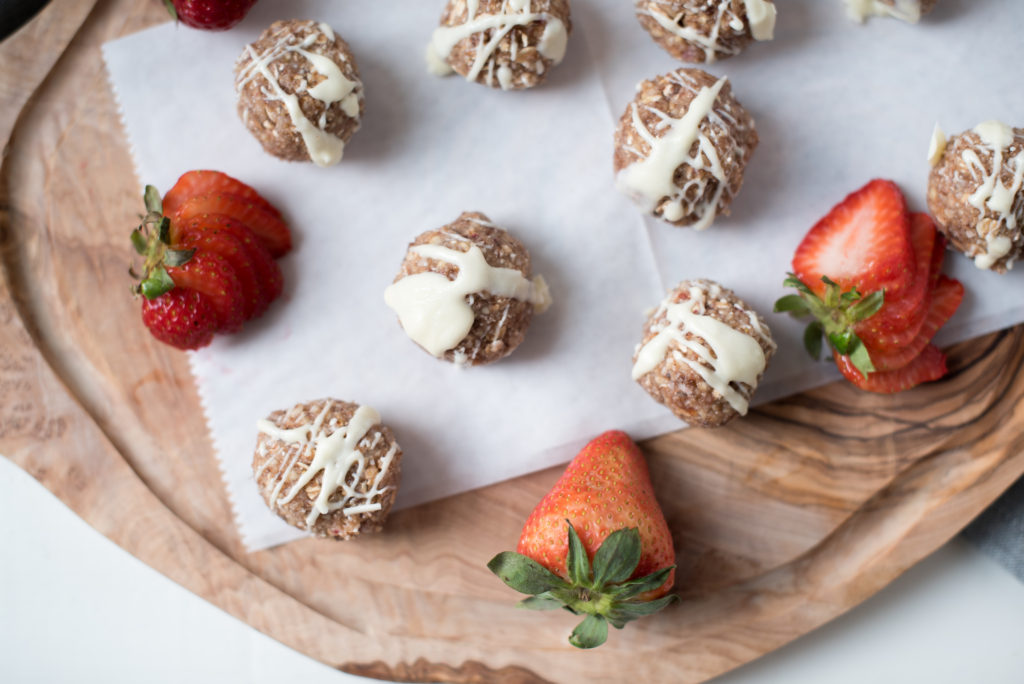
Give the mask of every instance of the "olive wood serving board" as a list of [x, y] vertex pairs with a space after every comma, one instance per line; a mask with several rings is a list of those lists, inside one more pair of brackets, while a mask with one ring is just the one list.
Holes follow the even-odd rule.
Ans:
[[575, 620], [566, 612], [540, 614], [513, 609], [517, 596], [489, 573], [484, 564], [497, 551], [513, 547], [525, 516], [561, 473], [556, 468], [395, 514], [383, 533], [345, 543], [309, 539], [253, 554], [245, 553], [233, 523], [185, 354], [156, 343], [139, 323], [137, 305], [128, 293], [128, 231], [138, 220], [139, 188], [100, 55], [101, 43], [167, 19], [159, 2], [139, 0], [57, 0], [0, 47], [0, 135], [6, 143], [0, 178], [0, 452], [29, 472], [100, 532], [160, 572], [266, 634], [333, 667], [367, 676], [413, 681], [702, 681], [773, 650], [857, 605], [948, 540], [1024, 472], [1024, 327], [1018, 326], [950, 349], [952, 371], [945, 380], [894, 396], [872, 396], [840, 383], [770, 404], [724, 429], [680, 431], [642, 444], [678, 550], [680, 604], [610, 635], [608, 643], [595, 651], [577, 652], [565, 642]]

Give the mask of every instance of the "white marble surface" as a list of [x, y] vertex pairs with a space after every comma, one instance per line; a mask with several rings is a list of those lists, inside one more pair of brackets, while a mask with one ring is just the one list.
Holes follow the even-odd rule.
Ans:
[[[24, 472], [0, 456], [0, 680], [8, 684], [67, 682], [81, 683], [246, 682], [258, 683], [347, 684], [372, 681], [334, 671], [281, 645], [193, 595], [135, 559], [88, 526]], [[905, 684], [909, 682], [1010, 684], [1020, 682], [1024, 668], [1024, 584], [959, 539], [949, 544], [855, 610], [781, 650], [717, 680], [723, 684], [758, 684], [764, 682], [795, 684]]]

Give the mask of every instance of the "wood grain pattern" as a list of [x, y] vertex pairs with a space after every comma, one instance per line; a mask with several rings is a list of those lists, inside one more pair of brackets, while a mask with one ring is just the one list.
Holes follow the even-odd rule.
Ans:
[[380, 678], [466, 682], [603, 681], [701, 681], [772, 650], [858, 604], [943, 543], [1024, 472], [1024, 439], [1019, 428], [1024, 410], [1024, 328], [1018, 327], [955, 347], [949, 379], [893, 398], [866, 395], [842, 383], [777, 402], [720, 431], [682, 431], [643, 444], [679, 552], [681, 605], [614, 634], [598, 652], [575, 652], [564, 641], [574, 622], [570, 614], [537, 614], [512, 609], [516, 596], [488, 573], [484, 564], [496, 551], [513, 546], [523, 519], [560, 473], [557, 468], [396, 514], [383, 534], [342, 544], [312, 539], [246, 555], [234, 528], [184, 355], [155, 343], [138, 322], [137, 305], [127, 293], [128, 231], [137, 219], [140, 179], [135, 178], [100, 57], [101, 42], [165, 19], [158, 4], [118, 0], [89, 3], [54, 0], [49, 9], [0, 47], [0, 131], [9, 142], [0, 172], [0, 451], [36, 477], [95, 528], [171, 579], [287, 645], [349, 672]]

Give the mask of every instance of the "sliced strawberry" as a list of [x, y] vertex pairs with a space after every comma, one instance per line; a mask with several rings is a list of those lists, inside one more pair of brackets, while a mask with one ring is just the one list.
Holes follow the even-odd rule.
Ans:
[[231, 217], [246, 225], [267, 248], [273, 257], [279, 257], [291, 250], [291, 233], [284, 221], [277, 215], [269, 211], [260, 204], [239, 195], [219, 192], [212, 192], [191, 197], [179, 206], [172, 215], [172, 223], [183, 223], [205, 214], [219, 214]]
[[947, 242], [945, 236], [941, 233], [937, 233], [936, 237], [929, 269], [930, 271], [930, 287], [934, 288], [941, 273], [942, 266], [944, 259]]
[[153, 299], [142, 297], [142, 318], [144, 323], [158, 340], [181, 349], [195, 349], [208, 345], [211, 341], [218, 326], [218, 318], [213, 306], [207, 297], [195, 290], [177, 287]]
[[194, 170], [184, 173], [163, 198], [163, 212], [169, 216], [173, 215], [182, 204], [192, 197], [210, 193], [226, 193], [240, 196], [264, 208], [275, 216], [280, 218], [280, 212], [250, 186], [222, 172], [210, 170]]
[[175, 246], [182, 249], [196, 249], [198, 253], [206, 252], [219, 255], [228, 262], [236, 275], [241, 289], [243, 305], [243, 320], [248, 320], [258, 311], [262, 312], [266, 307], [266, 301], [256, 271], [249, 258], [247, 248], [234, 236], [224, 231], [217, 231], [213, 222], [197, 219], [195, 223], [183, 229]]
[[869, 373], [867, 378], [856, 368], [849, 358], [834, 352], [834, 358], [840, 370], [847, 379], [859, 388], [876, 393], [890, 394], [912, 388], [922, 383], [937, 380], [947, 372], [946, 357], [938, 348], [931, 344], [927, 344], [918, 356], [909, 363], [895, 370]]
[[848, 196], [813, 227], [798, 247], [792, 263], [793, 269], [798, 278], [821, 297], [824, 293], [823, 276], [835, 281], [843, 291], [855, 288], [865, 295], [884, 289], [886, 299], [897, 299], [910, 287], [916, 274], [916, 261], [911, 243], [909, 221], [905, 201], [898, 187], [890, 181], [876, 179]]
[[166, 271], [177, 287], [192, 289], [202, 293], [208, 298], [217, 315], [218, 325], [218, 332], [237, 332], [244, 321], [245, 301], [239, 279], [230, 263], [223, 257], [215, 253], [197, 251], [187, 262], [180, 266], [167, 267]]
[[869, 349], [871, 359], [877, 371], [886, 371], [901, 368], [918, 356], [931, 340], [941, 326], [945, 324], [958, 308], [964, 293], [964, 288], [959, 281], [940, 274], [935, 287], [930, 294], [927, 314], [915, 338], [908, 344], [885, 352]]
[[265, 311], [269, 304], [279, 297], [283, 288], [283, 278], [279, 267], [265, 247], [247, 227], [235, 219], [221, 215], [210, 215], [191, 219], [185, 223], [171, 223], [172, 242], [181, 235], [193, 231], [210, 231], [230, 235], [243, 245], [250, 267], [254, 270], [260, 291], [260, 301], [250, 317], [258, 317]]
[[855, 331], [872, 353], [872, 359], [875, 351], [885, 352], [898, 350], [915, 339], [924, 322], [929, 307], [927, 298], [931, 281], [931, 266], [937, 232], [934, 222], [928, 214], [916, 213], [910, 216], [911, 240], [915, 257], [915, 278], [900, 296], [891, 296], [887, 291], [884, 305], [878, 313], [855, 326]]

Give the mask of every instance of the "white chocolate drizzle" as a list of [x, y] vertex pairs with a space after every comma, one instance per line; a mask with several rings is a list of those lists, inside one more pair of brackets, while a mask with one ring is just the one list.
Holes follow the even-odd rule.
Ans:
[[[441, 26], [434, 31], [426, 51], [426, 60], [429, 73], [443, 77], [453, 72], [448, 60], [453, 49], [459, 42], [476, 34], [480, 34], [471, 68], [466, 75], [466, 80], [475, 81], [484, 71], [486, 85], [494, 87], [495, 83], [505, 91], [514, 86], [512, 69], [506, 64], [496, 65], [495, 53], [503, 38], [518, 27], [525, 27], [534, 22], [545, 21], [543, 32], [536, 48], [543, 58], [557, 64], [563, 60], [567, 48], [568, 34], [567, 27], [561, 19], [547, 12], [533, 12], [532, 7], [533, 0], [505, 0], [498, 14], [479, 14], [479, 0], [466, 0], [467, 17], [464, 23], [453, 26]], [[517, 41], [511, 40], [512, 59], [514, 59], [520, 47]], [[547, 66], [541, 61], [537, 61], [537, 75], [542, 75]], [[487, 31], [491, 32], [490, 37], [485, 36]]]
[[[644, 126], [637, 102], [631, 103], [632, 123], [635, 130], [650, 148], [646, 156], [634, 149], [637, 160], [620, 170], [616, 177], [616, 186], [635, 201], [641, 208], [650, 213], [660, 209], [662, 218], [672, 223], [692, 214], [698, 217], [692, 228], [702, 230], [710, 226], [716, 217], [720, 200], [729, 187], [727, 175], [714, 145], [700, 127], [706, 119], [711, 125], [727, 128], [726, 119], [732, 120], [725, 111], [715, 109], [716, 98], [727, 80], [724, 76], [711, 87], [695, 88], [695, 82], [682, 70], [669, 75], [673, 80], [696, 93], [683, 116], [677, 119], [651, 107], [647, 110], [660, 118], [653, 131]], [[699, 171], [704, 169], [718, 182], [709, 199], [704, 199], [708, 180], [699, 174], [681, 187], [674, 182], [676, 169], [684, 163]], [[695, 156], [690, 152], [694, 142], [698, 143]]]
[[[681, 353], [673, 355], [673, 359], [685, 364], [697, 374], [735, 410], [742, 416], [748, 411], [749, 399], [734, 385], [745, 384], [752, 393], [767, 364], [764, 350], [754, 338], [704, 313], [709, 305], [709, 299], [719, 299], [723, 293], [717, 284], [697, 282], [689, 288], [687, 301], [675, 302], [673, 292], [660, 305], [653, 317], [664, 315], [665, 321], [650, 340], [637, 349], [632, 378], [637, 380], [653, 370], [663, 361], [672, 347], [691, 352], [700, 360], [693, 360]], [[754, 312], [742, 310], [748, 317], [757, 334], [774, 349], [774, 345], [763, 329]]]
[[[282, 102], [293, 125], [300, 135], [313, 163], [322, 167], [337, 164], [343, 156], [345, 141], [326, 131], [327, 106], [340, 101], [342, 111], [358, 125], [360, 105], [363, 98], [362, 81], [349, 79], [334, 61], [308, 49], [317, 41], [318, 33], [333, 42], [336, 35], [326, 23], [316, 23], [317, 30], [298, 43], [293, 43], [294, 35], [284, 30], [271, 48], [260, 54], [256, 53], [251, 44], [245, 47], [250, 61], [239, 73], [236, 80], [236, 89], [240, 92], [247, 83], [258, 75], [263, 77], [269, 88], [263, 91], [267, 100]], [[326, 108], [317, 122], [311, 121], [302, 111], [297, 93], [288, 93], [283, 90], [273, 68], [274, 63], [288, 53], [298, 53], [307, 59], [315, 72], [325, 78], [305, 92], [324, 104]]]
[[888, 16], [912, 23], [919, 22], [921, 15], [921, 5], [920, 0], [895, 0], [889, 4], [882, 0], [845, 0], [847, 7], [847, 13], [850, 18], [862, 24], [868, 16]]
[[[1018, 224], [1018, 215], [1024, 213], [1024, 193], [1021, 188], [1024, 183], [1024, 141], [1015, 155], [1009, 157], [1009, 150], [1016, 140], [1013, 128], [999, 121], [991, 120], [977, 125], [973, 130], [982, 145], [991, 150], [992, 158], [990, 167], [983, 163], [977, 152], [969, 147], [961, 153], [962, 160], [978, 174], [980, 182], [976, 190], [968, 198], [968, 203], [978, 210], [977, 234], [986, 240], [986, 250], [973, 256], [975, 265], [983, 269], [990, 269], [996, 262], [1010, 254], [1014, 243], [1021, 240], [1021, 228]], [[1010, 185], [1003, 185], [1002, 178], [1004, 169], [1010, 170]], [[1006, 262], [1006, 269], [1012, 268], [1014, 258]], [[995, 213], [996, 219], [985, 217], [988, 211]]]
[[[742, 48], [738, 46], [725, 44], [719, 41], [723, 25], [728, 25], [736, 34], [744, 29], [743, 17], [733, 12], [731, 0], [718, 0], [715, 20], [709, 32], [704, 33], [683, 23], [684, 16], [688, 10], [679, 11], [675, 3], [668, 4], [671, 9], [665, 10], [665, 3], [655, 1], [648, 4], [648, 8], [637, 8], [637, 14], [649, 17], [665, 30], [683, 40], [701, 47], [704, 51], [704, 63], [714, 63], [720, 55], [726, 56], [738, 54]], [[756, 41], [767, 41], [773, 39], [777, 10], [774, 4], [765, 0], [743, 0], [745, 12], [751, 35]]]
[[[281, 455], [287, 461], [280, 470], [270, 497], [270, 507], [288, 503], [321, 472], [322, 478], [318, 493], [305, 520], [308, 530], [319, 517], [340, 509], [345, 516], [381, 510], [380, 495], [391, 487], [380, 487], [398, 451], [397, 443], [392, 445], [380, 462], [377, 474], [366, 493], [356, 489], [362, 478], [367, 464], [366, 458], [360, 449], [371, 449], [377, 446], [381, 437], [379, 431], [369, 444], [365, 439], [372, 426], [380, 423], [380, 416], [373, 408], [359, 406], [347, 425], [338, 425], [335, 418], [325, 426], [325, 420], [335, 402], [328, 400], [312, 423], [288, 429], [279, 427], [269, 420], [263, 419], [257, 422], [258, 431], [287, 446]], [[310, 462], [289, 490], [282, 495], [282, 491], [289, 474], [304, 458], [312, 450]], [[261, 457], [267, 457], [269, 440], [262, 440], [258, 447]], [[256, 474], [257, 480], [263, 470], [277, 460], [269, 458]]]
[[927, 160], [931, 166], [937, 165], [943, 156], [947, 143], [947, 138], [937, 122], [933, 130], [929, 145]]
[[459, 267], [455, 280], [449, 280], [445, 275], [428, 271], [407, 276], [390, 285], [385, 291], [385, 302], [398, 316], [402, 326], [410, 338], [435, 357], [442, 357], [445, 352], [454, 348], [467, 336], [476, 317], [472, 308], [472, 295], [484, 292], [531, 303], [537, 313], [541, 313], [549, 307], [552, 300], [546, 283], [540, 275], [528, 281], [518, 269], [489, 266], [482, 251], [475, 243], [465, 253], [438, 245], [425, 244], [411, 247], [410, 251], [425, 258], [443, 261]]

